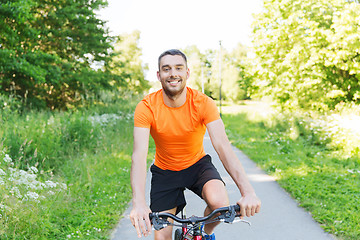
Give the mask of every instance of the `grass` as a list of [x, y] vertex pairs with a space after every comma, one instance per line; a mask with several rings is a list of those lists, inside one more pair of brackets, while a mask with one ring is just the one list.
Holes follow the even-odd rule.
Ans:
[[[28, 112], [21, 114], [14, 112], [1, 111], [0, 151], [0, 239], [108, 239], [111, 231], [117, 223], [131, 198], [130, 175], [133, 123], [132, 114], [138, 99], [125, 99], [122, 95], [122, 99], [110, 104], [100, 104], [87, 109], [82, 109], [71, 112]], [[40, 186], [45, 186], [49, 181], [67, 186], [63, 189], [51, 188], [34, 188], [34, 182]], [[154, 147], [150, 144], [149, 161], [154, 153]], [[32, 198], [25, 198], [29, 192], [36, 195]], [[31, 169], [37, 169], [36, 174]]]
[[334, 139], [325, 139], [320, 130], [306, 126], [304, 119], [278, 114], [257, 114], [264, 113], [264, 109], [252, 108], [247, 105], [239, 109], [238, 113], [226, 114], [223, 117], [229, 137], [234, 144], [271, 175], [275, 177], [281, 186], [285, 189], [298, 201], [301, 206], [310, 211], [314, 219], [319, 222], [324, 230], [335, 235], [340, 239], [360, 239], [360, 220], [359, 216], [360, 196], [360, 158], [358, 150], [347, 152], [347, 146], [333, 145]]
[[[108, 239], [110, 232], [115, 226], [131, 197], [131, 191], [129, 174], [131, 162], [133, 121], [131, 116], [138, 99], [129, 99], [122, 95], [122, 99], [110, 104], [98, 104], [90, 108], [69, 112], [25, 112], [21, 114], [16, 113], [15, 108], [0, 109], [0, 190], [0, 239]], [[348, 136], [340, 136], [340, 131], [331, 135], [301, 117], [291, 117], [280, 114], [271, 118], [269, 108], [252, 102], [237, 107], [237, 113], [229, 114], [225, 105], [223, 118], [230, 138], [234, 144], [241, 149], [260, 166], [276, 178], [281, 185], [305, 208], [311, 212], [313, 216], [325, 230], [337, 235], [341, 239], [359, 239], [360, 225], [358, 216], [359, 210], [360, 168], [359, 147], [360, 143]], [[151, 141], [149, 155], [150, 161], [154, 154], [154, 145]]]

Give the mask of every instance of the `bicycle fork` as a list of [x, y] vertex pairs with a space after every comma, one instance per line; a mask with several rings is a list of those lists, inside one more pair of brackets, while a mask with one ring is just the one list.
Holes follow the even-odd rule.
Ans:
[[[202, 237], [201, 227], [200, 226], [196, 228], [195, 227], [192, 237], [193, 240], [200, 240], [204, 239]], [[188, 231], [187, 225], [185, 223], [182, 227], [182, 235], [184, 238], [182, 239], [188, 239], [184, 237], [187, 235]], [[184, 209], [181, 211], [181, 215], [184, 220], [186, 217], [185, 209]]]
[[200, 226], [198, 227], [195, 229], [194, 228], [193, 239], [196, 240], [202, 240], [202, 235]]

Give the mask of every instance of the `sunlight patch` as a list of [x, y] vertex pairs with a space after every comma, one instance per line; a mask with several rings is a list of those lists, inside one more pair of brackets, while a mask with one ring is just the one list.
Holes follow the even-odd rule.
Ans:
[[250, 180], [250, 181], [257, 182], [272, 182], [277, 181], [274, 178], [268, 175], [264, 174], [248, 174], [248, 176]]

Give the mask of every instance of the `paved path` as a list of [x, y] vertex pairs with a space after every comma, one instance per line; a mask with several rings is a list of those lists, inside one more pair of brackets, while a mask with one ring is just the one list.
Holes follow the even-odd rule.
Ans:
[[[335, 238], [323, 231], [318, 224], [312, 219], [311, 215], [298, 206], [296, 202], [280, 187], [273, 178], [269, 176], [261, 170], [245, 155], [239, 150], [234, 147], [235, 152], [241, 161], [258, 196], [262, 201], [262, 207], [261, 212], [254, 217], [247, 219], [252, 223], [251, 227], [244, 223], [224, 224], [219, 225], [215, 230], [216, 238], [220, 240], [225, 239], [269, 240], [327, 240]], [[213, 158], [213, 162], [219, 171], [227, 185], [227, 188], [231, 204], [235, 204], [240, 197], [240, 193], [223, 167], [214, 149], [208, 136], [205, 136], [204, 143], [205, 152], [209, 153]], [[132, 207], [130, 203], [129, 209], [124, 214], [124, 218], [122, 218], [111, 236], [111, 240], [133, 240], [138, 239], [135, 230], [132, 226], [129, 219], [129, 213]], [[202, 215], [205, 204], [192, 192], [186, 191], [186, 195], [188, 204], [186, 208], [187, 215]], [[149, 196], [149, 186], [151, 174], [147, 174], [147, 196]], [[153, 235], [143, 239], [153, 239]]]

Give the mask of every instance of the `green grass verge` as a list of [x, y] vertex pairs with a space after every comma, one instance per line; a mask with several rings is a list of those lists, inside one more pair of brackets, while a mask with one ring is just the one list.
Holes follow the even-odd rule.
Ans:
[[275, 177], [281, 186], [285, 189], [298, 201], [301, 206], [310, 211], [314, 219], [320, 223], [323, 229], [335, 235], [341, 239], [360, 239], [360, 220], [359, 216], [360, 206], [360, 158], [358, 153], [352, 155], [344, 154], [338, 149], [331, 149], [326, 145], [314, 140], [313, 133], [306, 132], [304, 128], [297, 127], [299, 122], [274, 118], [259, 117], [248, 106], [244, 112], [236, 114], [226, 114], [222, 116], [226, 126], [228, 135], [234, 145], [240, 149], [271, 175]]
[[[108, 105], [99, 105], [88, 109], [84, 109], [73, 112], [28, 112], [21, 115], [15, 113], [11, 114], [1, 112], [0, 149], [0, 239], [108, 239], [111, 231], [116, 225], [131, 198], [130, 176], [133, 123], [132, 114], [138, 99], [118, 101]], [[63, 189], [40, 187], [46, 185], [49, 181], [66, 184], [67, 188]], [[151, 142], [149, 154], [149, 162], [154, 154], [154, 146]], [[27, 197], [29, 193], [33, 193], [32, 198]]]

